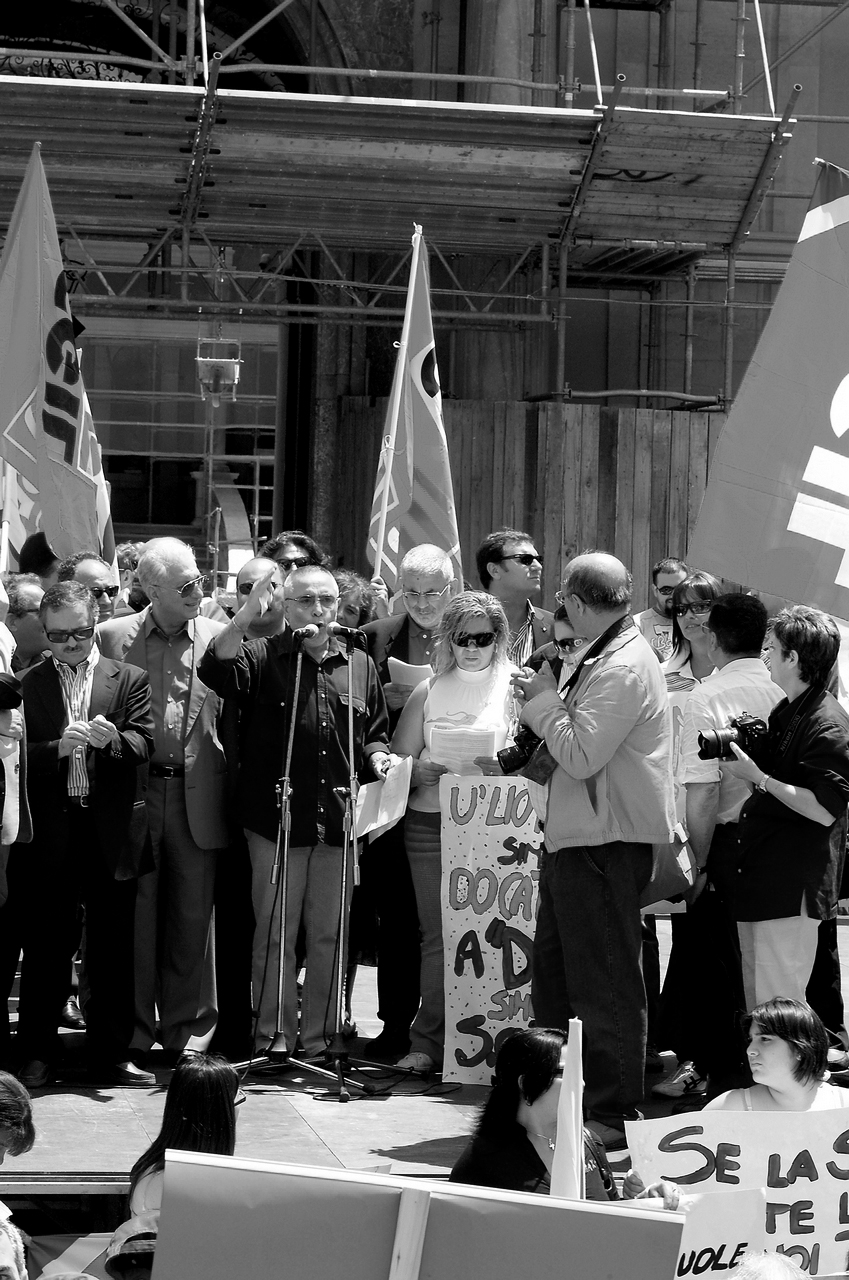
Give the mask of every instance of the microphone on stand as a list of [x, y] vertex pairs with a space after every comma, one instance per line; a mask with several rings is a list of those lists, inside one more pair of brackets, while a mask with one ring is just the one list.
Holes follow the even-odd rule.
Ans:
[[300, 642], [312, 639], [319, 635], [319, 627], [314, 624], [309, 624], [293, 631], [293, 640]]
[[367, 643], [366, 638], [360, 629], [346, 627], [337, 623], [333, 622], [326, 624], [325, 630], [328, 636], [334, 636], [346, 642], [350, 648], [359, 643], [366, 647]]

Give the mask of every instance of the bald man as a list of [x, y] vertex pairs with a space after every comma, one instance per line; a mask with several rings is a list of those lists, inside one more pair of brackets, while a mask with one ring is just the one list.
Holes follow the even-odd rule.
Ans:
[[643, 1097], [646, 1030], [646, 999], [641, 967], [640, 893], [651, 877], [654, 843], [671, 843], [675, 821], [672, 778], [672, 736], [665, 681], [655, 654], [630, 617], [631, 575], [619, 560], [598, 552], [577, 557], [565, 567], [560, 597], [575, 633], [589, 641], [581, 663], [560, 697], [549, 666], [514, 677], [524, 721], [546, 744], [524, 772], [545, 789], [545, 849], [540, 872], [540, 905], [534, 945], [532, 1001], [537, 1024], [565, 1028], [573, 1016], [583, 1020], [586, 1121], [611, 1151], [625, 1146], [624, 1120], [641, 1118], [636, 1106]]
[[255, 582], [270, 584], [271, 590], [262, 596], [264, 607], [262, 613], [252, 619], [245, 633], [247, 639], [261, 639], [282, 633], [286, 626], [284, 607], [284, 582], [287, 571], [276, 561], [263, 557], [256, 557], [246, 562], [239, 571], [236, 579], [237, 609], [248, 600]]

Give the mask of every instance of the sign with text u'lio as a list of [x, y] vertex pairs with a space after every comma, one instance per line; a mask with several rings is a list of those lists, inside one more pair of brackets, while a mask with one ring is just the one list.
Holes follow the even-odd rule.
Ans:
[[657, 1120], [625, 1124], [632, 1163], [646, 1183], [661, 1178], [676, 1183], [686, 1191], [736, 1191], [763, 1187], [766, 1192], [764, 1248], [789, 1255], [812, 1277], [846, 1274], [849, 1251], [849, 1109], [805, 1112], [755, 1112], [709, 1111]]
[[497, 1049], [507, 1034], [530, 1023], [533, 940], [538, 906], [538, 858], [542, 837], [525, 781], [518, 778], [444, 776], [440, 781], [442, 860], [442, 911], [445, 966], [445, 1049], [443, 1079], [475, 1084], [490, 1084]]

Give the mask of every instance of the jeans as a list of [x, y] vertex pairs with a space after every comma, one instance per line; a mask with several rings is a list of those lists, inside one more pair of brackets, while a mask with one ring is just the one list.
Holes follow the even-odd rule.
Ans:
[[544, 853], [541, 861], [539, 911], [534, 945], [532, 999], [536, 1024], [567, 1029], [570, 1017], [580, 1018], [583, 1024], [585, 1112], [589, 1118], [620, 1126], [623, 1119], [637, 1119], [637, 1105], [643, 1097], [646, 1032], [646, 996], [640, 961], [641, 946], [640, 893], [650, 879], [652, 867], [652, 846], [618, 841], [598, 846], [577, 846]]

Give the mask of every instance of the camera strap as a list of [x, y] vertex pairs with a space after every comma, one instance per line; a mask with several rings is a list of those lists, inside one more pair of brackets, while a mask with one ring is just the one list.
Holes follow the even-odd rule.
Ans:
[[782, 736], [775, 750], [775, 757], [780, 758], [785, 755], [802, 718], [808, 709], [808, 705], [813, 695], [821, 691], [817, 686], [812, 686], [801, 696], [797, 709]]
[[600, 637], [595, 640], [570, 676], [560, 692], [561, 700], [565, 701], [568, 694], [574, 687], [580, 678], [586, 665], [592, 665], [612, 641], [629, 629], [637, 629], [633, 618], [629, 613], [616, 620]]

